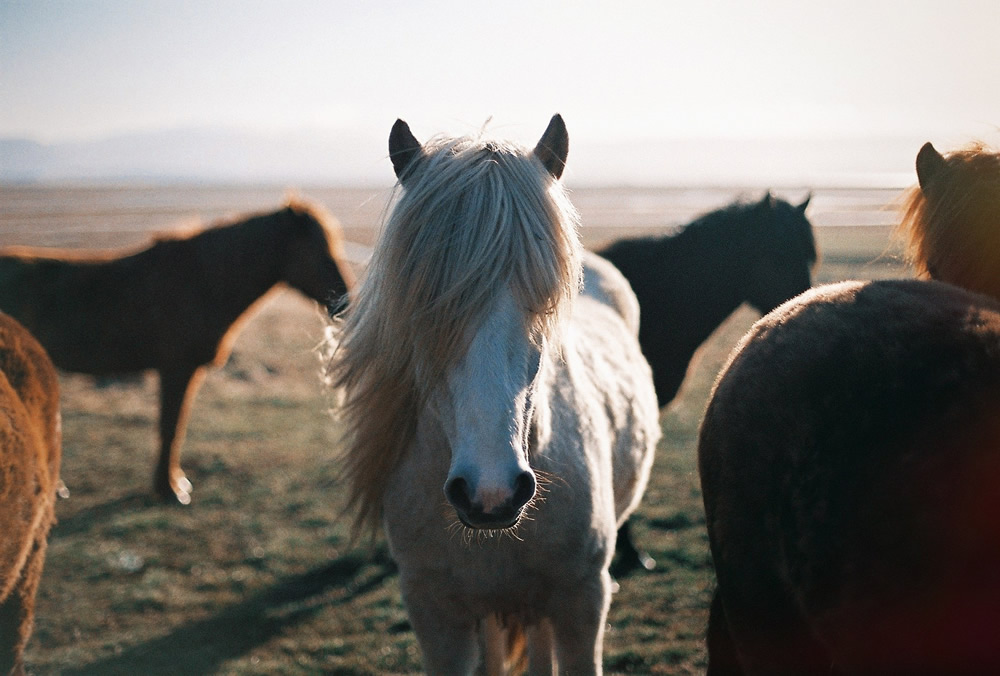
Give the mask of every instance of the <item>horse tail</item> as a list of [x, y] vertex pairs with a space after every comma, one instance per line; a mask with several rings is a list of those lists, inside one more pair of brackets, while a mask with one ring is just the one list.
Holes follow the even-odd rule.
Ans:
[[509, 674], [524, 673], [527, 668], [527, 644], [525, 628], [521, 623], [509, 618], [502, 618], [497, 615], [491, 615], [483, 622], [481, 632], [485, 672], [489, 676], [505, 676]]

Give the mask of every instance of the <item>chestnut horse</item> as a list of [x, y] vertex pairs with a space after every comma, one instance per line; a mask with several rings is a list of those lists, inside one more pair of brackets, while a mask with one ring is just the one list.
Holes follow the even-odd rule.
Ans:
[[[664, 408], [676, 397], [697, 349], [728, 316], [745, 302], [763, 314], [809, 288], [817, 253], [812, 227], [805, 214], [810, 198], [794, 206], [767, 193], [761, 200], [750, 203], [737, 202], [702, 216], [677, 231], [666, 235], [617, 240], [599, 252], [622, 272], [637, 296], [641, 313], [639, 344], [652, 369], [659, 405]], [[650, 569], [655, 565], [651, 557], [635, 548], [627, 521], [619, 531], [613, 572], [620, 577], [639, 567]]]
[[23, 674], [23, 650], [32, 630], [35, 596], [42, 572], [49, 531], [55, 520], [54, 507], [61, 455], [58, 378], [52, 363], [39, 343], [14, 319], [0, 312], [0, 674]]
[[603, 635], [613, 586], [608, 572], [616, 530], [642, 497], [660, 430], [652, 376], [638, 345], [638, 305], [626, 281], [609, 262], [581, 251], [576, 215], [559, 182], [568, 150], [568, 134], [557, 114], [533, 150], [479, 138], [438, 139], [421, 146], [401, 120], [390, 134], [390, 154], [402, 188], [346, 317], [329, 372], [343, 393], [343, 413], [349, 433], [343, 463], [357, 527], [383, 525], [399, 570], [402, 595], [429, 674], [472, 674], [480, 660], [498, 671], [510, 657], [501, 629], [524, 628], [532, 673], [595, 674], [602, 670]]
[[97, 375], [112, 375], [155, 369], [160, 377], [159, 458], [154, 477], [154, 489], [162, 498], [188, 504], [192, 487], [180, 466], [180, 452], [191, 404], [208, 365], [224, 365], [241, 326], [252, 314], [249, 310], [281, 282], [322, 304], [331, 315], [341, 308], [354, 276], [344, 257], [339, 225], [319, 208], [296, 200], [282, 210], [208, 228], [188, 237], [162, 238], [146, 248], [129, 252], [58, 251], [40, 248], [10, 247], [0, 250], [0, 309], [19, 319], [40, 341], [59, 369]]
[[942, 156], [928, 143], [917, 156], [918, 187], [910, 191], [900, 231], [907, 237], [917, 270], [928, 279], [843, 283], [816, 288], [783, 305], [759, 321], [737, 347], [717, 383], [700, 432], [699, 463], [710, 543], [718, 581], [708, 626], [709, 673], [1000, 673], [1000, 312], [1000, 156], [979, 147]]

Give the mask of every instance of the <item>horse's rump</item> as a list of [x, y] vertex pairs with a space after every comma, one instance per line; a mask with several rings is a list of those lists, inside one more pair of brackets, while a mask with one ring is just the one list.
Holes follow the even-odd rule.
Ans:
[[55, 485], [58, 479], [60, 462], [59, 393], [57, 375], [43, 349], [23, 327], [6, 315], [0, 314], [0, 522], [3, 526], [0, 535], [0, 670], [4, 673], [18, 665], [32, 625], [35, 592], [40, 578], [49, 529], [54, 522]]
[[846, 283], [818, 288], [783, 306], [758, 322], [739, 346], [717, 384], [700, 433], [699, 462], [709, 532], [721, 598], [733, 639], [751, 667], [789, 665], [797, 645], [804, 655], [822, 643], [829, 648], [826, 665], [896, 670], [998, 664], [993, 641], [983, 642], [983, 632], [1000, 632], [1000, 494], [996, 490], [1000, 476], [1000, 305], [990, 299], [943, 284], [916, 281]]

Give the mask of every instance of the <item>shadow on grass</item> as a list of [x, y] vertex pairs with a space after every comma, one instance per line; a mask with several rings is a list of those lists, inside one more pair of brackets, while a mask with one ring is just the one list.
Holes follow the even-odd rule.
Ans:
[[60, 515], [60, 505], [57, 501], [56, 510], [57, 522], [52, 531], [52, 537], [59, 537], [83, 533], [91, 530], [98, 524], [121, 514], [162, 505], [164, 504], [146, 492], [128, 495], [82, 509], [71, 515], [67, 516]]
[[[223, 609], [212, 616], [177, 628], [169, 634], [126, 649], [119, 654], [61, 673], [78, 675], [141, 674], [206, 674], [215, 672], [223, 662], [240, 656], [320, 612], [332, 602], [321, 598], [327, 590], [334, 588], [349, 590], [344, 596], [338, 595], [336, 602], [342, 603], [377, 588], [398, 571], [383, 548], [371, 554], [352, 553], [300, 575], [289, 577], [243, 601]], [[375, 573], [361, 576], [365, 568], [376, 567]]]

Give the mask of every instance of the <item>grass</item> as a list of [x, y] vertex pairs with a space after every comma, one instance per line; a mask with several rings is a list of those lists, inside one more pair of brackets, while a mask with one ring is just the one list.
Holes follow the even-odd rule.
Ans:
[[[343, 504], [332, 459], [336, 435], [319, 382], [316, 351], [323, 325], [313, 306], [289, 291], [273, 298], [244, 330], [226, 367], [210, 374], [196, 401], [182, 460], [194, 487], [193, 504], [186, 508], [163, 506], [150, 497], [155, 442], [156, 394], [154, 378], [97, 389], [86, 376], [63, 375], [64, 476], [72, 497], [60, 501], [38, 602], [36, 626], [26, 659], [30, 674], [384, 674], [421, 672], [419, 652], [401, 602], [396, 572], [382, 539], [356, 548], [349, 545], [346, 525], [335, 519]], [[700, 352], [680, 396], [661, 418], [664, 431], [649, 489], [633, 522], [637, 539], [658, 562], [655, 570], [623, 579], [613, 601], [605, 645], [605, 668], [609, 673], [684, 674], [704, 671], [703, 635], [713, 580], [696, 469], [696, 434], [712, 382], [732, 346], [757, 316], [743, 308], [722, 325]], [[817, 232], [823, 255], [817, 281], [905, 275], [882, 228], [828, 228]]]

